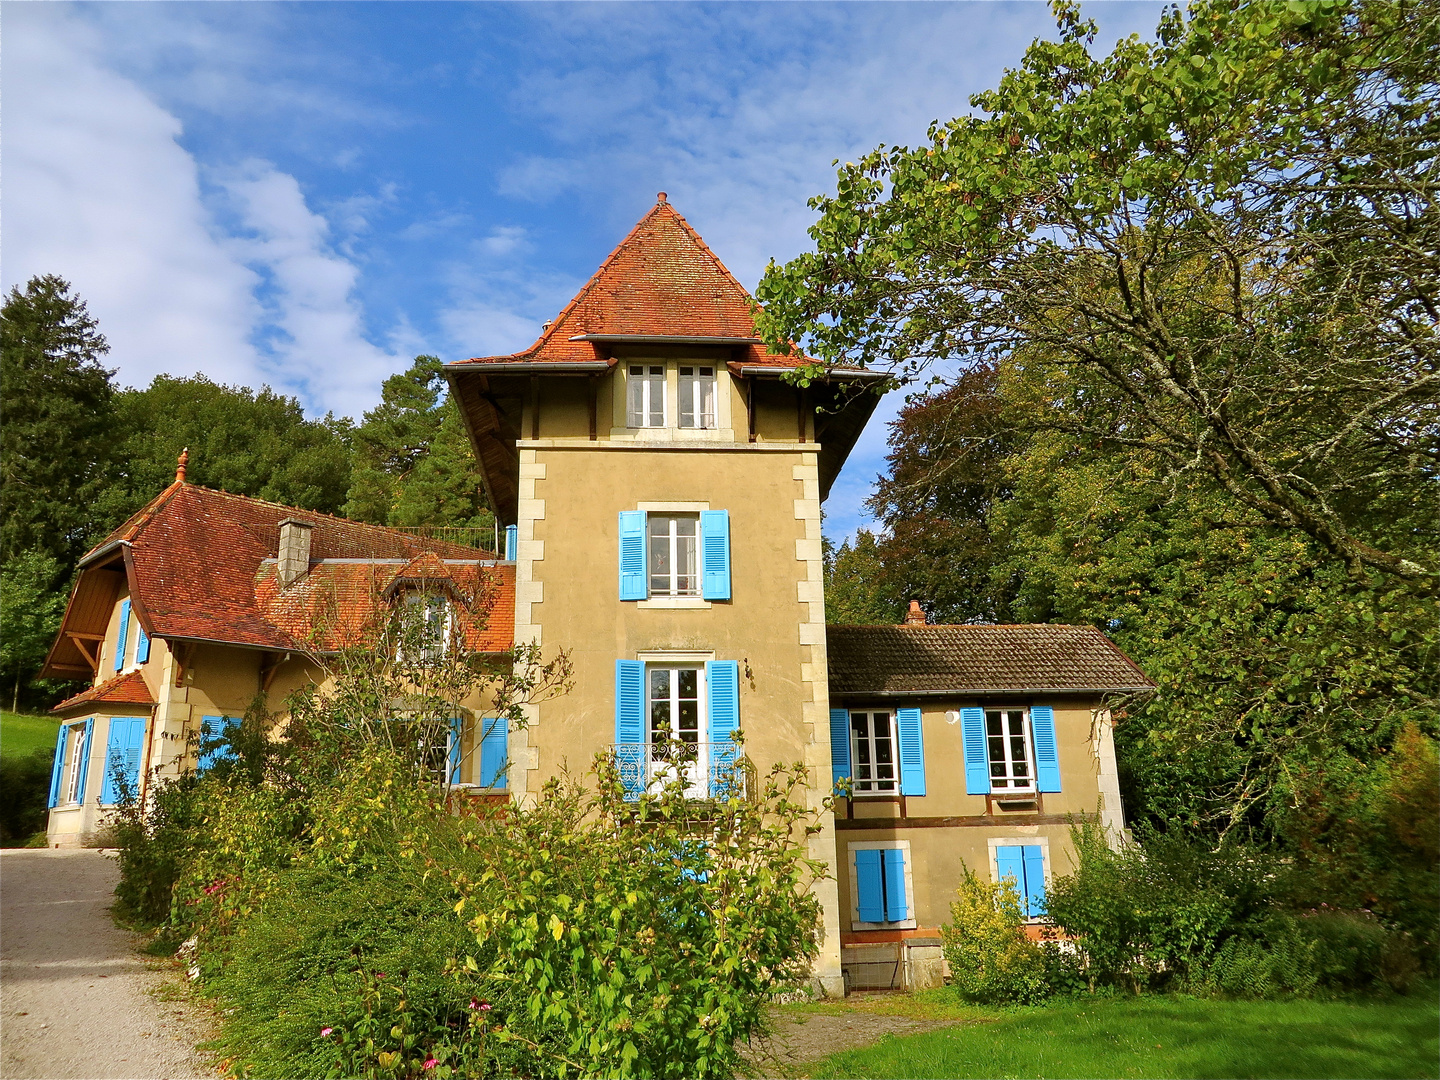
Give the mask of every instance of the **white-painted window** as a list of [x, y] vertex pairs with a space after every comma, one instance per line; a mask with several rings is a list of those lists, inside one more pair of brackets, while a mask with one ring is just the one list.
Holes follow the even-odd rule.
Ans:
[[985, 710], [987, 755], [989, 760], [991, 788], [993, 792], [1030, 792], [1035, 789], [1033, 759], [1028, 714], [1023, 707]]
[[703, 666], [652, 665], [646, 667], [648, 727], [648, 738], [651, 748], [652, 778], [666, 783], [682, 777], [687, 783], [687, 794], [704, 795], [708, 763], [701, 751], [705, 691]]
[[83, 753], [85, 728], [85, 724], [74, 724], [68, 728], [66, 742], [66, 767], [63, 802], [75, 803], [80, 801], [81, 788], [84, 775], [85, 762]]
[[647, 513], [649, 595], [654, 596], [698, 596], [701, 592], [698, 566], [699, 514], [663, 514]]
[[[453, 620], [450, 602], [444, 594], [411, 590], [404, 597], [405, 609], [400, 628], [402, 637], [400, 647], [403, 658], [422, 661], [441, 659], [447, 655], [453, 628]], [[412, 658], [409, 654], [412, 650], [416, 653]]]
[[666, 426], [665, 395], [665, 364], [653, 365], [631, 364], [628, 369], [628, 426], [634, 428], [657, 428]]
[[715, 396], [716, 381], [714, 366], [700, 366], [682, 365], [679, 369], [679, 428], [712, 429], [716, 427]]
[[852, 791], [858, 795], [892, 794], [898, 791], [893, 717], [889, 711], [864, 710], [850, 712], [850, 727], [852, 774]]

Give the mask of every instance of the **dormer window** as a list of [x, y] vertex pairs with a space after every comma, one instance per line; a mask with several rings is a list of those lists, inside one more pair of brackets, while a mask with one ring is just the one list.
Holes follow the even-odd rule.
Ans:
[[628, 368], [628, 426], [636, 428], [657, 428], [666, 426], [665, 395], [665, 366], [633, 364]]
[[453, 626], [453, 611], [449, 600], [444, 594], [414, 590], [404, 593], [400, 633], [400, 653], [402, 658], [423, 662], [443, 659], [448, 653]]
[[715, 392], [716, 386], [715, 367], [683, 365], [679, 369], [679, 427], [694, 429], [712, 429], [716, 428]]

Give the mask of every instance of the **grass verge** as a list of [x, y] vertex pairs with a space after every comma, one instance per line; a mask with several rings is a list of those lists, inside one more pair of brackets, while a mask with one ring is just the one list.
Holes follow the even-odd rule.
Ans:
[[55, 746], [59, 720], [46, 716], [38, 716], [0, 711], [0, 753], [7, 757], [23, 757], [38, 749], [52, 750]]
[[[1083, 1000], [1002, 1012], [990, 1023], [968, 1024], [902, 1037], [888, 1037], [867, 1048], [841, 1053], [809, 1066], [805, 1075], [818, 1078], [1142, 1077], [1147, 1078], [1403, 1078], [1440, 1076], [1440, 1006], [1435, 985], [1427, 985], [1404, 997], [1341, 1000], [1231, 1001], [1174, 996]], [[978, 1009], [953, 1019], [981, 1019]]]

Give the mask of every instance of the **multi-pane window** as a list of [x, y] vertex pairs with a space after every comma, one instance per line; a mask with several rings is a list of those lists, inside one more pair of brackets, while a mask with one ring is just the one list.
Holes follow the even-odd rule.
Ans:
[[447, 654], [451, 629], [451, 613], [449, 601], [442, 594], [413, 591], [405, 595], [405, 614], [401, 621], [401, 653], [404, 659], [423, 661], [439, 660]]
[[715, 406], [715, 369], [711, 366], [680, 366], [679, 371], [679, 428], [712, 429], [716, 427]]
[[698, 537], [698, 514], [665, 515], [652, 513], [647, 515], [649, 591], [651, 595], [692, 596], [701, 594], [697, 561]]
[[989, 761], [991, 789], [995, 791], [1034, 791], [1034, 782], [1027, 717], [1025, 709], [987, 709], [985, 713], [987, 752]]
[[649, 737], [657, 758], [673, 760], [693, 760], [697, 753], [700, 731], [701, 669], [694, 667], [664, 667], [652, 666], [647, 669], [648, 686]]
[[852, 711], [850, 715], [851, 729], [852, 789], [857, 794], [893, 793], [897, 790], [892, 717], [888, 711]]
[[74, 724], [69, 727], [66, 741], [67, 767], [63, 801], [72, 803], [80, 801], [81, 790], [85, 764], [83, 751], [85, 724]]
[[665, 365], [634, 365], [628, 367], [628, 427], [638, 428], [665, 426]]

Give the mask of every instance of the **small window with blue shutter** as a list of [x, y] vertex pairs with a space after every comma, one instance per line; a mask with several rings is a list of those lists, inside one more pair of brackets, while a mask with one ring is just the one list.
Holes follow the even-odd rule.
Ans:
[[645, 716], [645, 671], [643, 662], [617, 658], [616, 671], [614, 730], [614, 754], [626, 800], [637, 800], [645, 789], [647, 782], [647, 746]]
[[1039, 918], [1045, 914], [1046, 907], [1045, 870], [1045, 845], [995, 845], [996, 876], [998, 881], [1011, 883], [1015, 890], [1024, 916], [1031, 919]]
[[144, 717], [111, 717], [109, 721], [105, 765], [101, 799], [101, 805], [117, 805], [127, 796], [133, 798], [138, 792], [139, 776], [147, 723]]
[[224, 761], [235, 760], [238, 756], [230, 741], [242, 721], [240, 717], [226, 716], [207, 716], [202, 716], [198, 759], [196, 769], [202, 773], [207, 771]]
[[851, 845], [856, 923], [877, 926], [914, 922], [915, 915], [910, 895], [910, 877], [907, 866], [909, 855], [907, 844]]
[[830, 737], [832, 761], [832, 778], [836, 791], [840, 789], [842, 781], [848, 781], [851, 777], [850, 742], [850, 723], [849, 710], [842, 708], [832, 708], [829, 713], [830, 719]]
[[1035, 706], [1027, 710], [1019, 707], [980, 708], [968, 707], [960, 710], [967, 793], [996, 795], [1059, 792], [1061, 787], [1053, 707]]
[[121, 602], [120, 616], [114, 662], [114, 671], [120, 671], [125, 667], [128, 644], [129, 627], [131, 615], [131, 600], [127, 598]]
[[508, 787], [508, 720], [504, 717], [491, 717], [480, 719], [479, 786], [502, 790]]
[[707, 698], [706, 723], [710, 757], [708, 783], [710, 797], [723, 799], [742, 795], [741, 780], [736, 771], [736, 744], [732, 738], [739, 727], [739, 666], [737, 661], [710, 661], [705, 664]]
[[702, 590], [703, 599], [711, 601], [731, 599], [731, 552], [729, 515], [727, 510], [708, 510], [700, 512], [700, 543]]

